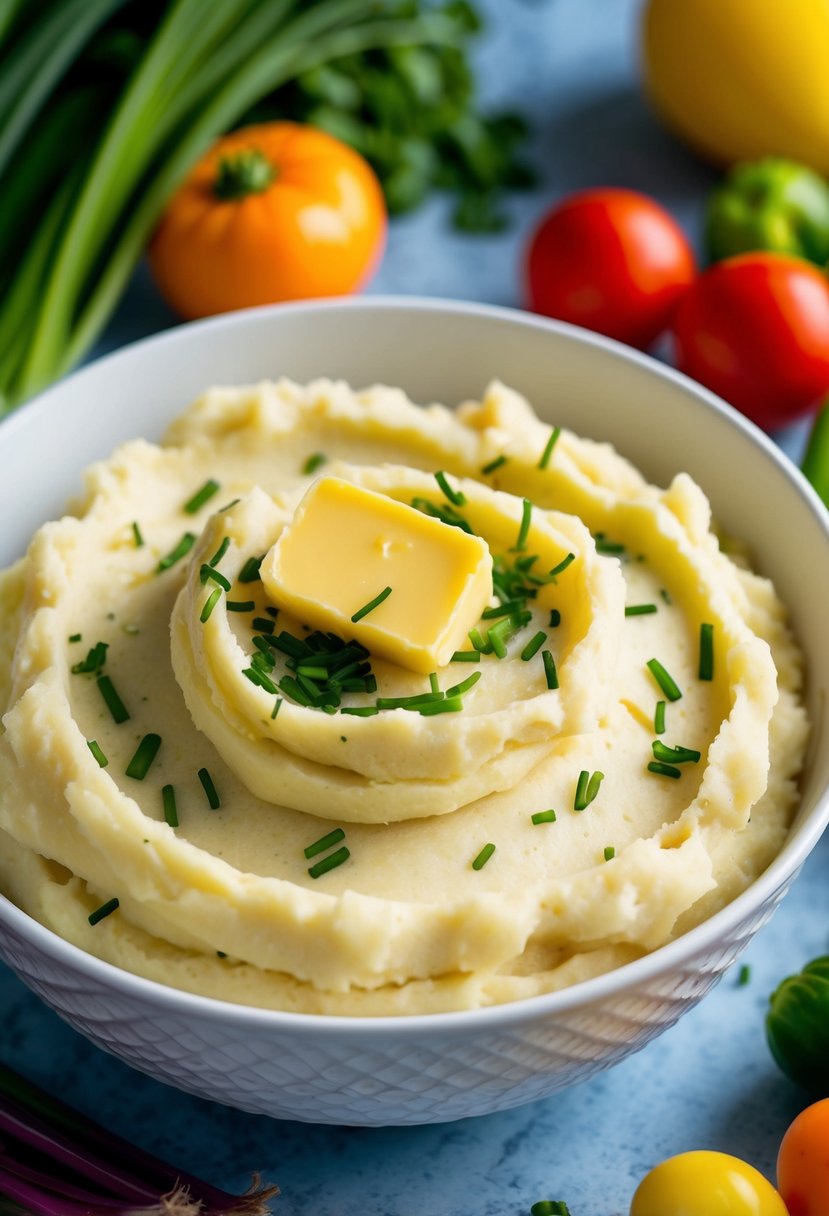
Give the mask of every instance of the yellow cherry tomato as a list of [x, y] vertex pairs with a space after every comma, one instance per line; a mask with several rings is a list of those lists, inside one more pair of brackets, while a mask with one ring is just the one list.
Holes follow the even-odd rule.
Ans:
[[646, 91], [666, 123], [703, 155], [718, 163], [750, 160], [770, 154], [787, 156], [829, 175], [829, 6], [825, 0], [676, 0], [646, 0], [643, 28], [643, 62]]
[[691, 1151], [668, 1159], [651, 1170], [638, 1187], [631, 1204], [630, 1216], [788, 1216], [786, 1207], [778, 1192], [755, 1168], [735, 1157], [715, 1151]]

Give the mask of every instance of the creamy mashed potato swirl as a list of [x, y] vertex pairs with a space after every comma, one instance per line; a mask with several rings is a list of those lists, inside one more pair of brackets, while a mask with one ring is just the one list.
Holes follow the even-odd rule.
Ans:
[[[728, 902], [766, 866], [785, 838], [807, 735], [799, 655], [772, 587], [722, 552], [703, 492], [683, 473], [665, 490], [652, 487], [614, 450], [542, 424], [522, 398], [499, 384], [456, 410], [412, 405], [399, 391], [321, 382], [212, 390], [173, 425], [162, 447], [136, 440], [91, 470], [75, 513], [40, 529], [23, 560], [0, 577], [0, 873], [6, 893], [55, 931], [121, 967], [208, 995], [269, 1007], [349, 1014], [400, 1014], [510, 1001], [597, 974], [663, 944]], [[466, 501], [454, 512], [487, 543], [505, 580], [496, 586], [477, 639], [502, 618], [512, 619], [503, 658], [492, 652], [447, 662], [430, 679], [372, 654], [326, 707], [297, 693], [289, 646], [311, 636], [308, 626], [274, 606], [264, 562], [312, 481], [324, 472], [402, 502], [445, 507], [434, 471], [450, 473]], [[419, 712], [434, 690], [453, 699], [453, 712]], [[520, 589], [502, 617], [503, 586]]]

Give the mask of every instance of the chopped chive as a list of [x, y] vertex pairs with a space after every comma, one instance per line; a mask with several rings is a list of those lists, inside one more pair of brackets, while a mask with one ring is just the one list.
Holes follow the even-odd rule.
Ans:
[[450, 662], [480, 662], [480, 651], [474, 649], [463, 651], [455, 651], [451, 657]]
[[310, 475], [327, 462], [327, 456], [321, 452], [316, 452], [308, 456], [303, 465], [301, 470], [304, 475]]
[[126, 775], [137, 780], [144, 780], [158, 753], [162, 741], [160, 736], [152, 732], [143, 737], [125, 771]]
[[281, 706], [283, 702], [283, 698], [277, 696], [275, 702], [274, 707], [271, 713], [271, 720], [276, 719], [279, 713]]
[[[261, 677], [267, 680], [269, 687], [266, 689], [275, 695], [280, 691], [305, 708], [312, 706], [312, 700], [297, 681], [288, 675], [280, 680], [278, 687], [266, 677]], [[257, 679], [253, 682], [260, 683], [257, 672]], [[260, 686], [265, 687], [262, 683]]]
[[303, 676], [309, 679], [323, 681], [328, 678], [328, 672], [325, 667], [307, 664], [300, 664], [295, 670], [298, 677]]
[[337, 828], [308, 846], [304, 850], [304, 856], [309, 860], [320, 853], [325, 851], [337, 844], [345, 838], [345, 831], [341, 828]]
[[626, 617], [652, 614], [657, 612], [657, 606], [652, 603], [642, 603], [644, 604], [626, 605], [624, 611]]
[[302, 640], [283, 630], [277, 635], [269, 636], [268, 640], [269, 644], [294, 659], [304, 659], [310, 657], [312, 651]]
[[[75, 664], [71, 668], [72, 674], [99, 674], [105, 665], [108, 646], [105, 642], [99, 642], [89, 650], [85, 659]], [[76, 635], [79, 639], [81, 635]]]
[[516, 611], [523, 609], [526, 602], [524, 598], [518, 599], [506, 600], [496, 606], [485, 609], [480, 616], [482, 620], [496, 619], [505, 616], [507, 616]]
[[472, 862], [472, 869], [478, 871], [484, 867], [495, 851], [496, 847], [494, 843], [486, 843]]
[[480, 468], [480, 473], [484, 475], [489, 475], [505, 464], [508, 459], [506, 455], [501, 454]]
[[451, 696], [447, 695], [444, 699], [436, 700], [417, 706], [417, 711], [423, 716], [434, 716], [440, 714], [459, 711], [463, 708], [461, 695], [455, 695]]
[[118, 898], [111, 898], [92, 912], [87, 918], [90, 925], [94, 926], [117, 910], [120, 905]]
[[598, 770], [591, 774], [586, 770], [582, 770], [579, 775], [574, 802], [574, 810], [582, 812], [597, 796], [604, 774]]
[[492, 646], [489, 642], [485, 642], [478, 629], [473, 629], [468, 632], [468, 636], [473, 647], [477, 651], [481, 654], [488, 654], [492, 652]]
[[387, 599], [392, 592], [392, 588], [388, 585], [375, 597], [352, 615], [350, 619], [352, 623], [356, 623], [362, 619]]
[[76, 643], [82, 640], [82, 633], [76, 633], [68, 637], [68, 643]]
[[347, 715], [365, 717], [373, 716], [377, 715], [380, 711], [376, 706], [362, 706], [360, 707], [341, 707], [339, 713]]
[[551, 652], [546, 649], [542, 651], [542, 657], [544, 668], [546, 681], [548, 689], [555, 690], [559, 688], [559, 682], [554, 658]]
[[190, 532], [185, 532], [183, 536], [172, 550], [165, 556], [159, 560], [156, 569], [159, 573], [167, 570], [188, 554], [196, 540], [196, 535]]
[[259, 580], [261, 563], [265, 556], [263, 553], [260, 557], [249, 557], [244, 564], [238, 576], [238, 582], [242, 584], [247, 584]]
[[130, 715], [120, 698], [110, 678], [105, 675], [100, 675], [96, 682], [102, 696], [116, 724], [121, 724], [129, 719]]
[[456, 526], [467, 534], [474, 535], [474, 531], [467, 521], [449, 507], [439, 506], [422, 497], [416, 497], [412, 499], [411, 505], [422, 512], [438, 519], [450, 526]]
[[207, 598], [200, 613], [200, 623], [206, 623], [212, 612], [222, 593], [221, 587], [216, 587]]
[[87, 740], [87, 746], [100, 767], [103, 768], [108, 765], [108, 760], [96, 740]]
[[651, 659], [646, 664], [658, 686], [669, 701], [675, 701], [681, 698], [682, 694], [680, 690], [673, 679], [660, 662], [655, 659]]
[[436, 672], [432, 672], [429, 676], [431, 692], [436, 696], [442, 696], [437, 674]]
[[557, 564], [554, 568], [549, 571], [549, 578], [553, 579], [567, 569], [571, 563], [575, 560], [575, 553], [569, 552], [564, 559]]
[[507, 647], [502, 637], [494, 628], [487, 631], [487, 638], [491, 649], [499, 660], [504, 659], [507, 655]]
[[654, 733], [662, 735], [665, 731], [665, 716], [666, 702], [660, 699], [656, 704], [654, 719]]
[[700, 627], [700, 644], [698, 676], [700, 680], [709, 681], [713, 679], [714, 666], [713, 633], [714, 627], [712, 623], [702, 623]]
[[423, 705], [435, 703], [444, 699], [442, 694], [438, 697], [430, 691], [429, 693], [417, 694], [412, 696], [390, 697], [382, 697], [377, 699], [376, 704], [378, 709], [386, 710], [399, 708], [408, 709], [415, 709]]
[[207, 564], [212, 568], [217, 566], [224, 556], [230, 544], [230, 538], [225, 536], [216, 552]]
[[218, 491], [220, 487], [219, 483], [212, 479], [208, 479], [204, 484], [184, 505], [183, 509], [187, 514], [196, 514], [204, 504]]
[[615, 846], [606, 846], [603, 852], [605, 862], [612, 860], [615, 856]]
[[224, 513], [228, 511], [237, 504], [241, 501], [239, 497], [236, 497], [219, 509], [219, 513]]
[[538, 469], [546, 469], [549, 463], [554, 448], [559, 438], [561, 429], [556, 425], [553, 429], [548, 439], [541, 457], [538, 463]]
[[669, 593], [665, 588], [661, 588], [659, 593], [666, 605], [672, 605], [672, 599]]
[[308, 869], [309, 875], [315, 879], [323, 875], [331, 870], [340, 866], [349, 859], [350, 853], [347, 847], [344, 846], [334, 853], [316, 863]]
[[137, 522], [133, 521], [131, 525], [134, 539], [135, 548], [143, 547], [144, 541], [140, 528]]
[[202, 786], [208, 801], [210, 808], [214, 810], [220, 808], [220, 799], [211, 776], [207, 768], [198, 769], [198, 778]]
[[270, 617], [255, 617], [252, 622], [252, 628], [264, 634], [273, 634], [275, 627], [274, 620]]
[[200, 580], [203, 585], [209, 580], [215, 582], [226, 592], [230, 590], [231, 584], [229, 580], [219, 571], [208, 564], [202, 564], [200, 571]]
[[556, 813], [554, 809], [550, 809], [534, 813], [531, 817], [531, 821], [533, 825], [537, 825], [554, 822], [556, 821]]
[[262, 688], [273, 695], [276, 695], [278, 691], [277, 687], [267, 674], [255, 667], [251, 666], [242, 670], [242, 674], [252, 683]]
[[559, 610], [555, 608], [551, 610], [550, 615], [549, 628], [556, 628], [560, 625], [561, 619], [561, 614]]
[[480, 671], [476, 671], [461, 682], [447, 689], [445, 694], [447, 698], [463, 695], [478, 683], [481, 677]]
[[173, 828], [180, 826], [179, 825], [174, 787], [170, 784], [167, 784], [162, 787], [162, 798], [163, 812], [166, 823]]
[[751, 975], [751, 967], [747, 964], [743, 964], [740, 968], [737, 979], [737, 986], [745, 986], [750, 983]]
[[434, 474], [437, 483], [444, 495], [453, 506], [461, 506], [465, 505], [467, 501], [466, 497], [461, 491], [453, 489], [449, 483], [445, 473], [439, 471]]
[[654, 759], [672, 764], [697, 763], [701, 757], [701, 753], [697, 750], [678, 746], [673, 748], [669, 747], [659, 740], [655, 740], [652, 745]]
[[510, 550], [513, 552], [521, 552], [525, 550], [531, 521], [532, 509], [532, 504], [530, 500], [526, 498], [523, 499], [522, 514], [522, 518], [515, 546]]
[[524, 661], [529, 661], [538, 651], [547, 639], [547, 634], [543, 631], [539, 631], [534, 636], [527, 644], [521, 652], [520, 658]]
[[675, 779], [680, 778], [682, 774], [680, 769], [670, 764], [654, 760], [648, 763], [647, 768], [649, 772], [659, 775]]
[[621, 543], [608, 540], [603, 533], [596, 533], [594, 537], [595, 548], [597, 553], [605, 555], [622, 555], [625, 551], [625, 546]]
[[242, 601], [234, 601], [228, 600], [226, 603], [226, 609], [230, 612], [249, 612], [254, 610], [256, 606], [254, 600]]

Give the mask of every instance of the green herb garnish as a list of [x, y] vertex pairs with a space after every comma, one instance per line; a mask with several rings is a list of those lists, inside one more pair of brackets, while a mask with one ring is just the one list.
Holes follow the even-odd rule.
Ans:
[[131, 524], [134, 540], [135, 548], [143, 547], [144, 541], [140, 528], [137, 522], [133, 521], [132, 526]]
[[283, 700], [282, 698], [277, 696], [273, 709], [271, 713], [271, 719], [275, 720], [279, 713]]
[[301, 468], [304, 475], [310, 475], [327, 462], [327, 456], [321, 452], [317, 452], [308, 456]]
[[308, 873], [312, 878], [316, 879], [333, 869], [338, 867], [348, 860], [350, 856], [349, 850], [345, 845], [334, 853], [316, 863], [308, 869]]
[[[105, 665], [108, 646], [105, 642], [98, 642], [89, 650], [85, 659], [75, 664], [71, 668], [72, 674], [99, 674]], [[80, 635], [75, 636], [80, 640]]]
[[345, 838], [345, 831], [341, 828], [337, 828], [308, 846], [304, 850], [304, 855], [308, 860], [327, 850], [337, 844]]
[[357, 623], [370, 613], [388, 598], [392, 592], [392, 588], [388, 585], [375, 597], [352, 615], [350, 619], [352, 623]]
[[481, 656], [480, 651], [473, 649], [474, 650], [458, 651], [454, 652], [449, 662], [479, 662]]
[[230, 612], [249, 612], [254, 610], [256, 606], [254, 600], [242, 601], [234, 601], [228, 600], [226, 603], [226, 609]]
[[668, 700], [673, 701], [680, 699], [682, 695], [681, 691], [673, 679], [661, 663], [655, 659], [651, 659], [646, 664], [658, 686]]
[[206, 502], [218, 491], [220, 487], [219, 483], [212, 479], [208, 479], [204, 484], [184, 505], [183, 509], [187, 514], [196, 514]]
[[698, 762], [702, 754], [697, 750], [681, 747], [669, 747], [659, 740], [655, 740], [652, 745], [653, 755], [656, 760], [671, 764], [694, 763]]
[[216, 587], [210, 594], [205, 601], [200, 614], [200, 623], [206, 623], [212, 612], [222, 593], [221, 587]]
[[466, 504], [467, 500], [465, 495], [460, 491], [453, 489], [450, 485], [444, 472], [440, 471], [434, 474], [435, 478], [439, 487], [450, 503], [454, 506], [462, 506]]
[[714, 626], [710, 623], [701, 623], [700, 631], [699, 666], [698, 673], [699, 679], [709, 681], [713, 679], [714, 665], [713, 632]]
[[547, 639], [547, 634], [543, 631], [539, 631], [534, 636], [526, 645], [522, 651], [520, 656], [523, 661], [528, 661], [532, 659]]
[[162, 788], [162, 798], [163, 812], [166, 823], [172, 828], [178, 827], [179, 825], [176, 802], [174, 787], [170, 784], [165, 784]]
[[375, 706], [361, 706], [359, 707], [344, 707], [340, 708], [340, 713], [353, 716], [366, 717], [377, 715], [381, 711]]
[[554, 581], [557, 576], [565, 571], [572, 563], [575, 559], [575, 553], [569, 552], [554, 568], [549, 571], [549, 579]]
[[561, 429], [556, 425], [553, 429], [548, 439], [538, 464], [539, 469], [546, 469], [549, 463], [554, 448], [559, 438]]
[[476, 671], [461, 682], [446, 689], [445, 694], [442, 694], [448, 699], [463, 695], [473, 687], [481, 679], [481, 671]]
[[649, 772], [674, 779], [680, 778], [682, 774], [680, 769], [670, 764], [655, 760], [648, 763], [647, 768]]
[[483, 475], [490, 475], [505, 464], [508, 459], [506, 455], [501, 454], [480, 468], [480, 473]]
[[242, 670], [242, 674], [252, 683], [263, 689], [273, 695], [278, 694], [278, 689], [276, 685], [269, 677], [266, 673], [255, 666], [251, 666]]
[[254, 617], [251, 627], [256, 630], [261, 634], [272, 634], [275, 628], [275, 624], [273, 618], [267, 617]]
[[481, 870], [487, 863], [495, 851], [496, 847], [494, 843], [486, 843], [472, 862], [472, 868], [477, 871]]
[[186, 531], [174, 548], [164, 557], [159, 560], [156, 569], [158, 573], [164, 572], [186, 556], [192, 548], [196, 540], [195, 534]]
[[556, 821], [556, 813], [554, 809], [549, 809], [532, 814], [531, 819], [532, 824], [537, 825], [554, 822]]
[[657, 606], [652, 603], [642, 603], [644, 604], [626, 605], [624, 611], [626, 617], [630, 617], [643, 615], [652, 614], [657, 612]]
[[615, 856], [615, 846], [606, 846], [603, 852], [605, 862], [612, 860]]
[[90, 925], [94, 926], [117, 910], [120, 905], [118, 898], [111, 898], [92, 912], [87, 918]]
[[665, 716], [666, 702], [660, 699], [656, 704], [654, 718], [654, 733], [662, 735], [665, 731]]
[[261, 563], [264, 558], [265, 554], [263, 554], [258, 557], [251, 557], [246, 560], [238, 576], [238, 582], [242, 584], [247, 584], [259, 580]]
[[556, 666], [554, 658], [551, 652], [545, 649], [542, 654], [546, 682], [548, 690], [555, 690], [559, 688], [559, 684]]
[[526, 548], [532, 513], [532, 503], [529, 499], [525, 498], [522, 505], [522, 518], [515, 546], [511, 550], [511, 552], [523, 552]]
[[126, 775], [137, 780], [143, 780], [146, 776], [156, 757], [160, 748], [162, 740], [158, 734], [150, 733], [143, 737], [125, 771]]
[[550, 615], [549, 628], [557, 628], [561, 622], [561, 614], [559, 610], [555, 608], [551, 610]]
[[624, 544], [610, 540], [602, 533], [596, 533], [594, 537], [595, 548], [597, 553], [603, 555], [621, 555], [625, 552], [625, 548]]
[[737, 979], [737, 986], [741, 987], [748, 985], [751, 979], [751, 968], [749, 964], [744, 964], [740, 967]]
[[116, 724], [121, 724], [129, 719], [130, 715], [118, 694], [110, 678], [104, 674], [97, 678], [96, 684]]
[[209, 771], [204, 767], [198, 770], [198, 778], [204, 790], [210, 808], [214, 810], [220, 808], [220, 799]]
[[583, 811], [597, 796], [604, 774], [598, 770], [591, 774], [587, 770], [583, 770], [579, 773], [574, 801], [574, 811]]
[[68, 643], [76, 643], [82, 640], [82, 633], [76, 633], [68, 637]]
[[87, 746], [100, 767], [103, 768], [108, 765], [108, 760], [96, 740], [87, 740]]
[[[207, 564], [210, 567], [216, 567], [225, 555], [230, 545], [230, 538], [225, 535], [219, 547]], [[204, 576], [201, 580], [204, 581]]]

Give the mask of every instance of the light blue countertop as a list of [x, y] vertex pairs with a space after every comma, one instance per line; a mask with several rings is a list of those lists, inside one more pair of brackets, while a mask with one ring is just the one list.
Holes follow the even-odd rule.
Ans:
[[[780, 979], [829, 947], [829, 838], [822, 840], [780, 909], [744, 955], [752, 979], [740, 987], [735, 968], [701, 1004], [645, 1050], [590, 1082], [511, 1112], [441, 1126], [372, 1130], [305, 1126], [246, 1115], [166, 1088], [98, 1051], [54, 1016], [8, 972], [0, 972], [1, 1058], [135, 1142], [222, 1187], [242, 1189], [256, 1168], [283, 1190], [275, 1210], [287, 1216], [524, 1216], [539, 1198], [564, 1199], [575, 1216], [625, 1216], [637, 1182], [659, 1159], [693, 1148], [716, 1148], [748, 1159], [770, 1178], [781, 1133], [806, 1100], [775, 1068], [765, 1044], [763, 1021], [768, 995]], [[554, 198], [578, 187], [600, 183], [631, 186], [661, 198], [696, 238], [704, 195], [715, 178], [655, 124], [637, 85], [635, 0], [480, 0], [491, 19], [477, 56], [482, 90], [493, 105], [523, 110], [534, 124], [533, 155], [542, 177], [538, 189], [510, 199], [511, 228], [495, 237], [470, 237], [450, 231], [445, 200], [434, 200], [414, 216], [393, 223], [386, 257], [370, 291], [473, 299], [508, 305], [521, 304], [520, 252], [533, 225]], [[140, 272], [101, 344], [108, 349], [173, 322]], [[802, 440], [802, 429], [783, 438], [790, 451]]]

